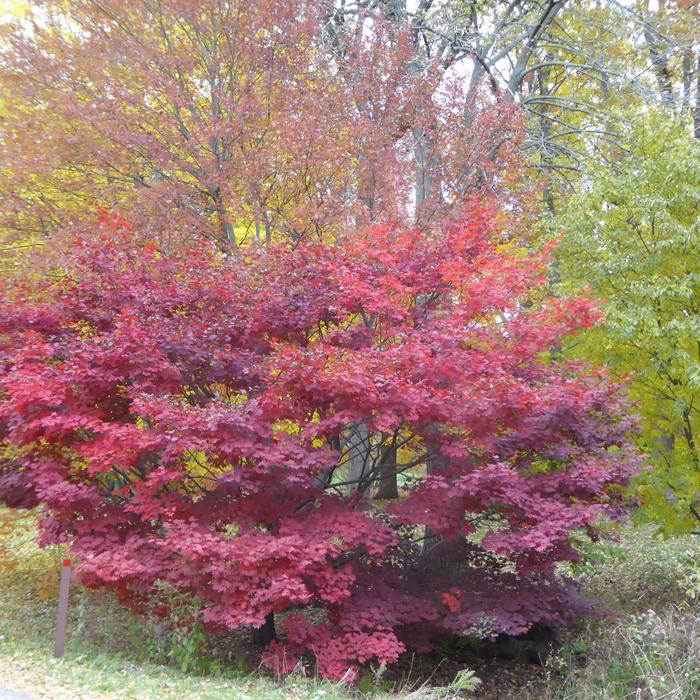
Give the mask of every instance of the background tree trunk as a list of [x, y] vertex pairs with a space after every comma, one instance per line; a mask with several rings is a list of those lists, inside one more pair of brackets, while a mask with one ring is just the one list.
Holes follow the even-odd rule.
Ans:
[[370, 463], [371, 455], [371, 444], [370, 439], [371, 435], [369, 430], [364, 422], [359, 422], [350, 430], [345, 442], [345, 448], [347, 452], [348, 476], [348, 491], [351, 492], [357, 490], [365, 491], [367, 487], [365, 480], [371, 467]]
[[[423, 549], [423, 553], [426, 554], [438, 547], [442, 541], [442, 537], [434, 532], [428, 527], [426, 525], [424, 536]], [[439, 454], [434, 454], [429, 456], [426, 465], [427, 476], [433, 474], [439, 471], [445, 466], [444, 458]]]
[[379, 467], [379, 476], [375, 498], [381, 500], [394, 499], [398, 499], [397, 468], [397, 449], [396, 445], [392, 443], [384, 447], [381, 461]]

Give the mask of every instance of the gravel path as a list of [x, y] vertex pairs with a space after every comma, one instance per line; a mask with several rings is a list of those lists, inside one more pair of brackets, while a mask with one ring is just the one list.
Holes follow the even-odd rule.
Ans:
[[30, 696], [7, 689], [3, 687], [0, 687], [0, 700], [33, 700]]

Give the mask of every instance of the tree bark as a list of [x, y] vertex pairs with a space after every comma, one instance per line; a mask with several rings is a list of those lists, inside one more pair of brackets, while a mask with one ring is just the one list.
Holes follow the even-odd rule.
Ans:
[[659, 43], [651, 28], [647, 25], [644, 29], [645, 40], [648, 48], [653, 69], [655, 73], [664, 104], [672, 108], [675, 103], [675, 98], [672, 80], [668, 64], [663, 47]]
[[375, 497], [377, 500], [398, 499], [397, 468], [397, 448], [395, 444], [390, 444], [384, 448], [381, 461], [379, 467], [379, 475]]
[[442, 197], [439, 173], [439, 163], [436, 157], [433, 139], [422, 130], [416, 130], [415, 134], [416, 144], [414, 148], [414, 157], [416, 165], [416, 183], [415, 187], [416, 207], [416, 225], [420, 227], [428, 224], [433, 218], [440, 205]]
[[226, 208], [220, 188], [217, 186], [209, 192], [214, 202], [214, 207], [219, 221], [220, 235], [219, 245], [223, 251], [236, 250], [237, 246], [233, 224], [230, 222]]
[[345, 448], [347, 452], [348, 474], [347, 482], [352, 482], [348, 485], [349, 493], [358, 490], [365, 491], [368, 485], [364, 483], [370, 469], [371, 450], [370, 435], [369, 430], [364, 422], [357, 422], [350, 430], [345, 442]]
[[693, 60], [694, 56], [691, 50], [687, 50], [683, 52], [682, 70], [683, 77], [682, 108], [685, 113], [689, 110], [693, 79]]
[[[424, 534], [423, 553], [426, 554], [440, 545], [442, 541], [442, 537], [434, 532], [426, 525]], [[426, 470], [428, 476], [440, 471], [445, 465], [445, 460], [440, 454], [436, 454], [429, 457], [426, 464]]]

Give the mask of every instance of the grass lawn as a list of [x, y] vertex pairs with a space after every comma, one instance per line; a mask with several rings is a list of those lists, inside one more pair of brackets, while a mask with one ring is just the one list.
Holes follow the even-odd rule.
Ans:
[[[222, 640], [202, 654], [191, 649], [192, 637], [177, 635], [178, 628], [136, 618], [115, 602], [111, 594], [85, 591], [76, 585], [72, 586], [66, 652], [62, 660], [53, 659], [54, 628], [60, 566], [64, 553], [59, 546], [42, 550], [35, 545], [33, 520], [0, 511], [0, 688], [26, 693], [33, 698], [56, 700], [130, 698], [141, 700], [157, 699], [346, 700], [371, 697], [375, 700], [433, 700], [468, 696], [454, 687], [431, 688], [414, 680], [414, 690], [406, 681], [375, 683], [370, 672], [355, 689], [296, 674], [280, 680], [261, 674], [241, 652], [241, 645]], [[589, 545], [582, 562], [572, 571], [587, 591], [607, 605], [612, 615], [560, 634], [558, 646], [542, 666], [519, 669], [514, 664], [491, 667], [467, 660], [465, 667], [475, 667], [484, 682], [473, 695], [484, 700], [506, 697], [525, 700], [601, 700], [633, 698], [697, 700], [700, 690], [700, 536], [663, 540], [654, 536], [649, 528], [627, 528], [618, 533], [617, 540]], [[516, 680], [504, 696], [504, 676], [512, 673]]]
[[54, 630], [60, 563], [64, 555], [60, 548], [38, 549], [33, 543], [33, 529], [30, 521], [18, 520], [0, 530], [0, 553], [3, 562], [0, 568], [0, 687], [28, 694], [36, 698], [56, 700], [131, 698], [142, 700], [157, 698], [216, 700], [225, 698], [284, 700], [307, 697], [311, 700], [341, 700], [350, 697], [342, 686], [294, 676], [281, 682], [236, 667], [224, 668], [218, 677], [191, 675], [169, 665], [154, 663], [149, 659], [161, 652], [167, 657], [168, 650], [160, 650], [152, 628], [142, 626], [130, 613], [117, 605], [108, 594], [91, 593], [73, 585], [71, 593], [68, 638], [64, 659], [53, 659]]

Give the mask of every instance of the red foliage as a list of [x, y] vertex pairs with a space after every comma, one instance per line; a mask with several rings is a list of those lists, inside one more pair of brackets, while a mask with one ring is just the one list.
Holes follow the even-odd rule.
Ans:
[[465, 93], [464, 80], [453, 79], [441, 59], [415, 61], [423, 53], [413, 28], [380, 21], [379, 12], [347, 23], [333, 42], [329, 36], [329, 0], [243, 0], [71, 1], [36, 0], [37, 19], [27, 31], [28, 18], [0, 44], [0, 90], [3, 94], [3, 114], [0, 123], [0, 160], [13, 165], [0, 171], [0, 228], [23, 235], [55, 231], [78, 220], [85, 202], [126, 212], [139, 233], [170, 246], [203, 235], [218, 239], [223, 247], [234, 234], [248, 242], [275, 237], [331, 239], [352, 225], [416, 216], [423, 227], [443, 217], [450, 204], [476, 188], [508, 190], [508, 174], [522, 165], [517, 149], [525, 129], [518, 107], [488, 94]]
[[[569, 537], [618, 505], [618, 491], [637, 465], [625, 442], [632, 425], [617, 387], [601, 373], [548, 355], [558, 340], [596, 321], [597, 311], [584, 299], [551, 299], [542, 292], [546, 256], [506, 255], [492, 241], [499, 237], [489, 214], [474, 207], [469, 218], [436, 236], [379, 226], [332, 247], [304, 240], [295, 247], [270, 245], [224, 261], [202, 249], [172, 257], [151, 244], [138, 247], [120, 220], [103, 215], [100, 229], [78, 240], [67, 256], [66, 277], [32, 286], [8, 285], [0, 309], [0, 422], [14, 458], [0, 467], [0, 499], [13, 504], [43, 504], [42, 542], [68, 541], [85, 585], [112, 588], [134, 606], [162, 580], [203, 600], [202, 620], [213, 630], [262, 625], [269, 613], [311, 607], [324, 611], [312, 621], [297, 611], [285, 618], [285, 639], [266, 650], [266, 662], [284, 670], [301, 654], [315, 654], [323, 675], [337, 679], [367, 661], [393, 662], [407, 648], [424, 649], [445, 631], [487, 635], [524, 632], [534, 624], [565, 625], [581, 610], [574, 588], [555, 577], [555, 564], [577, 557]], [[395, 469], [403, 473], [397, 501], [378, 501], [372, 493], [393, 446], [398, 446]], [[361, 473], [351, 471], [350, 436], [359, 434], [364, 425]]]

